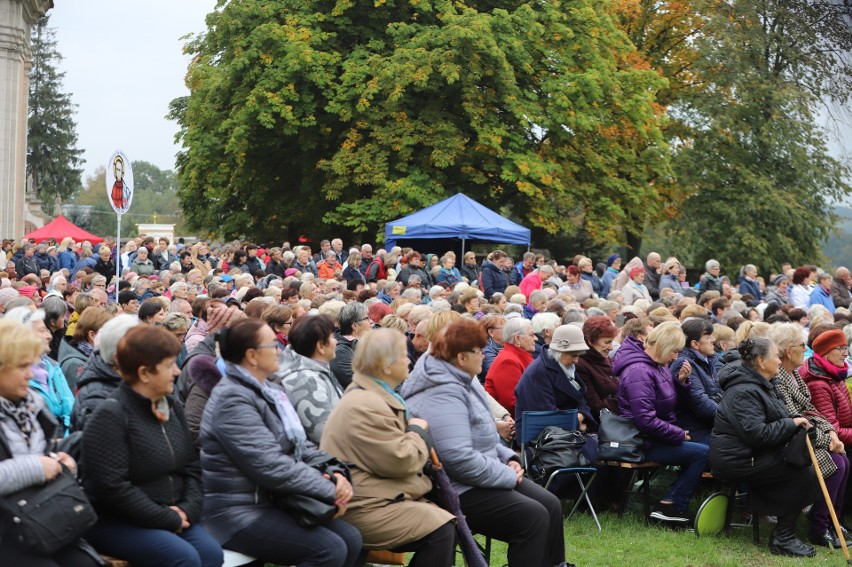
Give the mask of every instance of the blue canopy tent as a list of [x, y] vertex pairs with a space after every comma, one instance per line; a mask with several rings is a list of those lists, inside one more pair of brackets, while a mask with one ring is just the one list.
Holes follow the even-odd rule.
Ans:
[[[385, 239], [387, 248], [394, 246], [411, 246], [420, 250], [425, 248], [421, 241], [426, 240], [460, 241], [463, 255], [467, 241], [483, 241], [530, 246], [531, 238], [530, 230], [507, 219], [460, 193], [407, 216], [385, 224]], [[437, 250], [447, 244], [436, 242], [426, 244]]]

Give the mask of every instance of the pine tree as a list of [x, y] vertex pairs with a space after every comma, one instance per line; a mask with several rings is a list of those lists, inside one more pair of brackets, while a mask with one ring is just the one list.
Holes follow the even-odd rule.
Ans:
[[55, 198], [65, 199], [81, 188], [82, 161], [82, 151], [77, 146], [76, 124], [73, 117], [76, 107], [71, 100], [71, 94], [62, 92], [64, 73], [57, 70], [63, 56], [58, 52], [55, 30], [48, 27], [49, 15], [37, 21], [32, 31], [32, 68], [30, 72], [27, 165], [27, 174], [31, 179], [46, 212], [52, 212]]

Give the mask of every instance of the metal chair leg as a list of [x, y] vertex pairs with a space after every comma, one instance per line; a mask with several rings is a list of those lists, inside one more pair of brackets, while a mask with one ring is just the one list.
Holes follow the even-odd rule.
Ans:
[[603, 531], [597, 516], [596, 512], [592, 504], [588, 495], [588, 492], [594, 481], [597, 475], [596, 473], [592, 475], [587, 485], [583, 483], [580, 473], [574, 473], [578, 483], [581, 488], [581, 493], [577, 498], [573, 507], [567, 517], [568, 520], [578, 508], [581, 503], [584, 499], [595, 521], [599, 531]]

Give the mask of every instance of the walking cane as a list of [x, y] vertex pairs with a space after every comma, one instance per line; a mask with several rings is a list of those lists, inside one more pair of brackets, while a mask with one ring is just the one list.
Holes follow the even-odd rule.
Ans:
[[817, 478], [820, 486], [828, 509], [838, 538], [841, 544], [847, 564], [852, 565], [852, 560], [850, 560], [850, 553], [846, 544], [845, 538], [843, 533], [826, 486], [809, 437], [806, 435], [806, 443], [810, 457], [815, 469]]

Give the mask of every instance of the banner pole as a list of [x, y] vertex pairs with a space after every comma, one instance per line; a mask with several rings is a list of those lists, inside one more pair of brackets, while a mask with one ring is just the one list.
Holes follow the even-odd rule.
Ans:
[[121, 256], [120, 249], [121, 251], [120, 237], [121, 213], [117, 213], [117, 228], [116, 251], [116, 270], [115, 291], [115, 301], [118, 302], [118, 283], [120, 279], [121, 263]]

